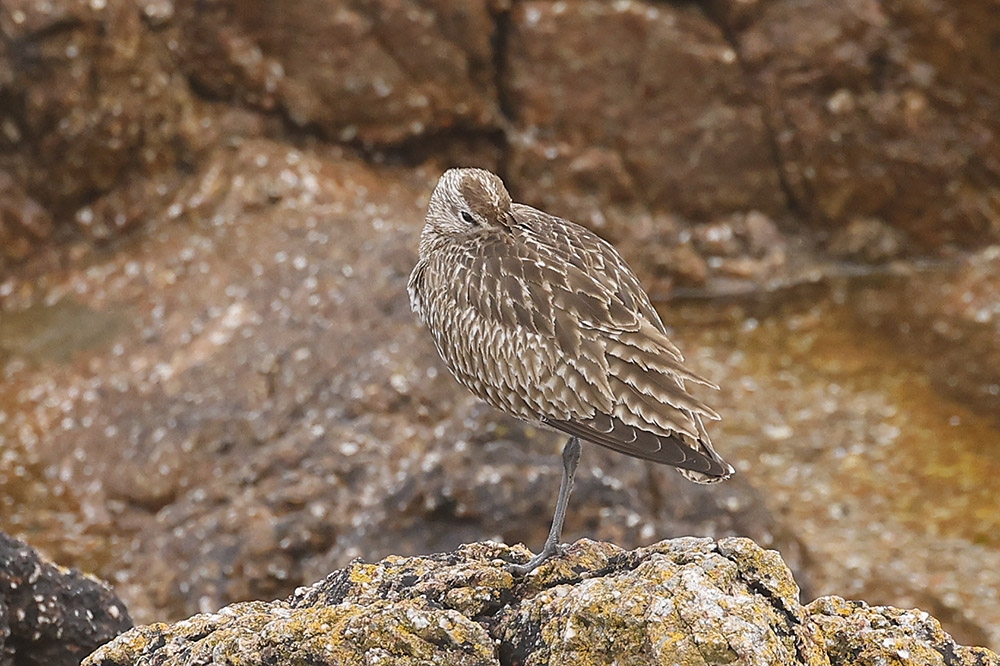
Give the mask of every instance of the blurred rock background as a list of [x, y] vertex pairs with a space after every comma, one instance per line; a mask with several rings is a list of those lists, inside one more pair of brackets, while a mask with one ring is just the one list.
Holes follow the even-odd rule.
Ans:
[[709, 399], [725, 417], [712, 434], [741, 474], [718, 488], [695, 487], [669, 471], [589, 447], [584, 455], [565, 537], [591, 536], [631, 547], [678, 535], [745, 535], [782, 552], [809, 599], [830, 593], [932, 612], [960, 642], [1000, 648], [1000, 3], [995, 0], [718, 0], [698, 2], [343, 0], [4, 0], [0, 19], [0, 526], [54, 558], [111, 580], [137, 622], [175, 619], [241, 599], [281, 597], [357, 557], [424, 553], [487, 537], [540, 544], [558, 481], [558, 438], [498, 416], [451, 381], [409, 309], [405, 289], [430, 188], [447, 165], [477, 165], [499, 171], [517, 199], [582, 222], [618, 245], [646, 284], [694, 368], [724, 387]]

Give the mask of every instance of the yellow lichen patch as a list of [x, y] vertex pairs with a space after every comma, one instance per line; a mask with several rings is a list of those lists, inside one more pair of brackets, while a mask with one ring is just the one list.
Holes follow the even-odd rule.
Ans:
[[837, 666], [867, 666], [872, 665], [899, 666], [917, 664], [924, 666], [999, 666], [1000, 658], [983, 648], [968, 648], [956, 645], [937, 620], [925, 612], [918, 610], [906, 610], [889, 607], [871, 607], [861, 602], [846, 601], [838, 597], [822, 597], [805, 608], [819, 628], [831, 663]]
[[[797, 649], [786, 614], [772, 605], [772, 600], [751, 590], [736, 562], [722, 555], [712, 541], [679, 540], [636, 551], [642, 554], [637, 564], [602, 576], [545, 589], [521, 604], [517, 613], [507, 617], [507, 622], [523, 629], [537, 625], [543, 647], [531, 653], [524, 663], [575, 664], [707, 664], [748, 663], [777, 664], [796, 663]], [[746, 552], [747, 557], [772, 562], [758, 547], [758, 553]], [[818, 658], [807, 663], [824, 664]]]
[[94, 664], [111, 663], [123, 664], [136, 662], [142, 654], [146, 652], [157, 638], [169, 626], [163, 622], [134, 628], [124, 633], [112, 641], [98, 648], [85, 662]]
[[483, 613], [490, 605], [498, 605], [504, 592], [512, 589], [514, 584], [513, 576], [503, 566], [488, 566], [475, 564], [471, 565], [456, 565], [456, 575], [449, 580], [442, 597], [444, 605], [460, 612], [469, 617], [475, 617]]
[[364, 563], [355, 563], [350, 566], [349, 573], [349, 579], [352, 584], [364, 585], [371, 582], [377, 569], [376, 565]]
[[751, 576], [753, 581], [763, 585], [772, 593], [783, 600], [789, 606], [797, 603], [800, 591], [790, 571], [777, 551], [763, 549], [750, 539], [742, 538], [727, 538], [718, 541], [718, 548], [721, 553], [738, 564], [739, 570], [746, 576]]
[[563, 582], [578, 579], [583, 572], [599, 571], [609, 565], [613, 558], [624, 552], [621, 548], [609, 543], [594, 541], [586, 538], [579, 540], [570, 546], [562, 557], [554, 558], [542, 564], [527, 580], [523, 590], [526, 595], [530, 595], [534, 590], [539, 590]]
[[418, 598], [393, 603], [382, 601], [366, 606], [349, 603], [293, 609], [283, 602], [236, 604], [219, 613], [197, 616], [174, 625], [153, 625], [128, 632], [94, 654], [87, 663], [137, 663], [156, 635], [166, 646], [159, 649], [185, 657], [180, 663], [224, 663], [236, 666], [275, 663], [289, 664], [346, 663], [414, 664], [423, 663], [466, 665], [493, 663], [493, 641], [482, 627], [456, 611], [430, 607], [424, 599]]
[[394, 657], [407, 657], [444, 663], [442, 659], [455, 657], [451, 663], [460, 663], [467, 655], [472, 663], [483, 662], [492, 658], [493, 652], [492, 639], [481, 626], [456, 611], [429, 607], [424, 599], [410, 599], [394, 604], [380, 604], [364, 609], [347, 623], [344, 636], [356, 650], [366, 654], [376, 649]]
[[542, 627], [542, 639], [549, 648], [552, 664], [601, 664], [616, 660], [621, 664], [642, 664], [646, 650], [644, 615], [649, 601], [641, 589], [620, 589], [615, 580], [602, 578], [583, 581], [569, 590], [554, 589], [550, 602], [557, 611]]

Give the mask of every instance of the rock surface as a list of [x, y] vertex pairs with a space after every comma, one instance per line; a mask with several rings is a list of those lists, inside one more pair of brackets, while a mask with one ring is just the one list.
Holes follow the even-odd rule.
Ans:
[[875, 324], [899, 339], [900, 343], [916, 355], [941, 391], [1000, 420], [1000, 247], [994, 246], [967, 257], [958, 269], [941, 274], [935, 269], [909, 277], [903, 298], [890, 299], [874, 290], [867, 292], [861, 302]]
[[132, 622], [124, 605], [105, 583], [78, 571], [65, 569], [47, 561], [29, 546], [0, 532], [0, 666], [76, 666], [90, 652], [132, 626]]
[[815, 221], [838, 229], [857, 217], [879, 217], [927, 249], [954, 242], [975, 246], [988, 236], [995, 239], [1000, 165], [995, 147], [1000, 127], [1000, 100], [995, 91], [1000, 76], [994, 39], [1000, 28], [1000, 15], [990, 3], [972, 2], [850, 0], [831, 4], [821, 0], [779, 0], [775, 2], [721, 2], [725, 5], [750, 5], [742, 16], [728, 22], [748, 77], [764, 110], [791, 205]]
[[997, 236], [1000, 157], [996, 150], [1000, 113], [995, 45], [1000, 19], [989, 2], [782, 1], [721, 1], [700, 5], [641, 2], [518, 2], [511, 13], [502, 96], [518, 131], [509, 146], [509, 177], [527, 200], [603, 228], [615, 238], [649, 210], [670, 212], [698, 221], [713, 221], [733, 212], [760, 212], [811, 231], [838, 230], [863, 217], [887, 223], [924, 251], [956, 243], [974, 247]]
[[[23, 282], [8, 300], [10, 310], [23, 286], [46, 294], [41, 303], [0, 321], [0, 349], [13, 357], [0, 399], [8, 402], [0, 433], [15, 459], [42, 460], [42, 469], [60, 468], [57, 479], [26, 466], [9, 470], [19, 494], [4, 500], [10, 516], [60, 528], [33, 530], [38, 543], [70, 562], [98, 533], [112, 534], [114, 560], [101, 559], [93, 568], [115, 580], [136, 618], [179, 617], [241, 599], [279, 596], [360, 555], [432, 552], [485, 536], [535, 543], [543, 540], [560, 473], [557, 438], [506, 419], [462, 391], [440, 366], [431, 341], [410, 312], [404, 291], [432, 175], [409, 179], [339, 157], [265, 141], [251, 141], [218, 151], [148, 223], [154, 231], [130, 248], [36, 283]], [[586, 447], [566, 532], [636, 545], [666, 534], [746, 535], [778, 547], [799, 571], [805, 554], [744, 478], [712, 489], [692, 485], [672, 471]], [[53, 487], [70, 500], [47, 504]]]
[[[120, 0], [96, 2], [38, 2], [34, 0], [11, 0], [0, 14], [0, 155], [0, 171], [6, 171], [43, 207], [62, 222], [74, 219], [85, 233], [102, 222], [78, 211], [81, 207], [125, 181], [156, 175], [168, 183], [176, 179], [178, 166], [193, 162], [199, 149], [214, 138], [205, 108], [173, 65], [169, 45], [148, 29], [136, 3]], [[100, 235], [117, 235], [135, 221], [116, 209]]]
[[994, 666], [1000, 661], [990, 650], [958, 646], [928, 614], [825, 597], [803, 607], [793, 577], [776, 552], [763, 550], [748, 539], [709, 540], [686, 537], [627, 552], [611, 544], [582, 540], [525, 579], [513, 579], [503, 561], [524, 561], [527, 550], [488, 542], [466, 545], [453, 552], [414, 558], [392, 556], [373, 564], [358, 561], [282, 601], [241, 603], [171, 625], [159, 624], [135, 628], [94, 652], [84, 666], [231, 664], [418, 664], [481, 665], [602, 664], [617, 663], [680, 665], [709, 664], [863, 666], [892, 663], [897, 666]]
[[[1000, 97], [994, 45], [998, 16], [982, 2], [783, 1], [670, 4], [638, 1], [561, 3], [507, 0], [334, 2], [294, 0], [272, 15], [264, 2], [10, 0], [0, 18], [0, 184], [0, 236], [11, 239], [0, 258], [12, 264], [51, 242], [49, 225], [100, 241], [132, 229], [143, 220], [140, 201], [167, 198], [212, 147], [236, 137], [269, 137], [292, 142], [315, 137], [360, 149], [369, 157], [414, 163], [430, 157], [469, 164], [488, 152], [520, 198], [601, 228], [614, 240], [641, 248], [633, 227], [650, 226], [671, 247], [671, 218], [713, 224], [733, 214], [761, 214], [780, 221], [784, 235], [820, 240], [863, 218], [898, 229], [908, 251], [937, 251], [953, 242], [973, 246], [998, 237]], [[130, 183], [131, 196], [108, 194]]]
[[599, 226], [605, 221], [595, 216], [611, 204], [637, 204], [646, 209], [667, 210], [700, 220], [735, 211], [757, 210], [774, 214], [787, 209], [761, 109], [749, 92], [738, 58], [720, 29], [701, 11], [656, 3], [613, 3], [588, 1], [564, 5], [548, 2], [518, 2], [512, 12], [507, 75], [507, 100], [521, 133], [511, 145], [510, 175], [521, 196], [547, 210]]
[[234, 99], [264, 111], [279, 110], [295, 125], [317, 129], [326, 137], [344, 142], [385, 145], [457, 128], [487, 128], [498, 123], [492, 45], [494, 23], [486, 0], [456, 4], [439, 0], [355, 2], [300, 0], [283, 3], [280, 12], [274, 13], [270, 2], [235, 0], [211, 3], [210, 9], [193, 0], [180, 0], [171, 14], [161, 17], [168, 34], [177, 40], [183, 68], [199, 91], [216, 99]]

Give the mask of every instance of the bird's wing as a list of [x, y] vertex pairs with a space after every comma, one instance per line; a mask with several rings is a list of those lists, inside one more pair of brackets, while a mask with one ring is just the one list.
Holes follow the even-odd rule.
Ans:
[[718, 419], [717, 413], [685, 390], [684, 380], [713, 385], [682, 366], [683, 357], [666, 335], [658, 317], [633, 272], [612, 246], [582, 227], [517, 204], [510, 239], [500, 236], [471, 248], [470, 275], [474, 275], [466, 303], [507, 330], [516, 329], [531, 336], [532, 342], [513, 363], [534, 368], [535, 383], [519, 389], [531, 394], [539, 412], [536, 418], [555, 428], [630, 455], [675, 466], [713, 478], [725, 478], [732, 470], [714, 451], [701, 424], [701, 418]]

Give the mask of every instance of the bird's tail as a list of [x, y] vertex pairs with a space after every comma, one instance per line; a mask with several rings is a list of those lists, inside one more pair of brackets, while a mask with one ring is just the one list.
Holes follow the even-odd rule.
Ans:
[[714, 484], [728, 479], [735, 473], [735, 469], [726, 462], [722, 458], [715, 450], [700, 415], [694, 414], [700, 437], [697, 441], [684, 437], [688, 444], [707, 457], [715, 461], [729, 471], [723, 475], [713, 475], [691, 470], [678, 468], [678, 472], [691, 481], [701, 484]]

